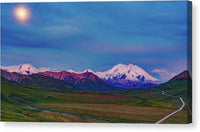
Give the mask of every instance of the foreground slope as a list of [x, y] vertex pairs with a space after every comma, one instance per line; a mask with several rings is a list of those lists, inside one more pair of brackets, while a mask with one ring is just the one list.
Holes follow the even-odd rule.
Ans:
[[[144, 123], [154, 123], [168, 113], [173, 112], [175, 108], [170, 103], [159, 101], [150, 100], [146, 100], [142, 98], [135, 97], [124, 95], [112, 95], [112, 92], [96, 92], [79, 90], [59, 89], [47, 88], [40, 86], [35, 87], [31, 82], [28, 81], [29, 87], [20, 83], [6, 79], [2, 76], [1, 81], [2, 90], [1, 93], [2, 102], [1, 120], [6, 121], [43, 121], [66, 122], [121, 122]], [[183, 118], [185, 114], [184, 112], [179, 115], [179, 118]]]
[[192, 90], [192, 80], [190, 76], [188, 71], [184, 71], [178, 75], [174, 77], [170, 80], [169, 81], [158, 86], [154, 87], [154, 89], [162, 90], [163, 91], [167, 94], [179, 97], [182, 97], [186, 103], [186, 105], [187, 108], [184, 109], [189, 109], [189, 105], [191, 108], [190, 104], [191, 106]]
[[[154, 104], [161, 105], [168, 102], [169, 103], [178, 109], [182, 106], [182, 102], [181, 102], [179, 97], [181, 97], [183, 100], [185, 104], [182, 110], [176, 114], [172, 116], [163, 122], [161, 123], [178, 123], [176, 122], [185, 123], [190, 123], [192, 119], [192, 80], [188, 72], [189, 71], [183, 71], [183, 72], [174, 77], [170, 80], [167, 82], [154, 87], [149, 89], [140, 89], [128, 90], [124, 90], [113, 92], [112, 93], [112, 94], [117, 95], [127, 95], [139, 98], [145, 100], [149, 100], [153, 101], [150, 103]], [[188, 114], [185, 114], [183, 118], [179, 118], [181, 112], [185, 112], [184, 111]], [[171, 113], [168, 113], [166, 116]]]
[[[191, 122], [192, 120], [192, 80], [190, 75], [188, 71], [183, 71], [183, 72], [176, 76], [172, 78], [172, 79], [165, 83], [155, 87], [155, 89], [157, 89], [161, 90], [165, 92], [165, 94], [170, 95], [177, 97], [182, 97], [184, 102], [186, 104], [184, 108], [188, 113], [188, 122]], [[168, 121], [169, 120], [164, 121], [167, 123]], [[168, 119], [171, 120], [173, 119]]]

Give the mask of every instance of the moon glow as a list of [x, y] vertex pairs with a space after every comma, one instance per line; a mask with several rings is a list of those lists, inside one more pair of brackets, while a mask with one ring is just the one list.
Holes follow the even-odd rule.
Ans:
[[17, 21], [21, 23], [25, 23], [29, 20], [31, 15], [30, 12], [29, 8], [28, 8], [25, 6], [19, 6], [15, 8], [14, 11], [14, 15]]

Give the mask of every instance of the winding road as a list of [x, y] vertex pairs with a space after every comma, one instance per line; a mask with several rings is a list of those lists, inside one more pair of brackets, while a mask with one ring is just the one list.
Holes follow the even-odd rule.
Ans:
[[163, 95], [175, 98], [179, 98], [182, 104], [182, 106], [177, 110], [171, 113], [160, 120], [155, 123], [155, 124], [159, 124], [162, 123], [162, 122], [170, 117], [183, 109], [185, 105], [185, 103], [182, 98], [183, 97], [176, 96], [165, 94], [165, 92], [161, 90], [151, 88], [153, 89], [151, 90], [160, 91]]

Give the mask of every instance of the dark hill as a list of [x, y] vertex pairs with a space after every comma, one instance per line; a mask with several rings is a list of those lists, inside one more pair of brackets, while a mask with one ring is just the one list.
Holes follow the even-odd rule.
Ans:
[[191, 80], [191, 79], [190, 75], [188, 71], [183, 71], [183, 72], [177, 75], [170, 80], [170, 81], [179, 80]]
[[184, 109], [188, 111], [188, 119], [189, 123], [191, 121], [192, 105], [192, 80], [188, 72], [189, 71], [183, 71], [183, 72], [176, 76], [172, 78], [172, 79], [165, 83], [159, 85], [153, 88], [156, 89], [157, 89], [165, 91], [165, 94], [170, 95], [172, 95], [178, 97], [182, 97], [186, 105], [185, 105]]

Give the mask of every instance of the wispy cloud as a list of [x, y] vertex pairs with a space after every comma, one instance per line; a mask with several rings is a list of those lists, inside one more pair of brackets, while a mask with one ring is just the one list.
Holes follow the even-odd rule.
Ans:
[[41, 72], [50, 71], [50, 67], [41, 67], [37, 69], [39, 70], [37, 71]]
[[60, 3], [25, 3], [32, 10], [32, 18], [28, 26], [19, 25], [12, 16], [12, 9], [19, 4], [2, 4], [2, 10], [1, 14], [2, 18], [2, 37], [2, 65], [9, 65], [20, 64], [28, 62], [37, 66], [37, 67], [46, 66], [50, 66], [52, 71], [54, 66], [58, 70], [72, 68], [77, 71], [81, 71], [89, 67], [93, 67], [96, 70], [106, 70], [106, 66], [111, 66], [120, 62], [123, 63], [130, 63], [142, 65], [144, 67], [149, 71], [158, 67], [171, 71], [178, 72], [182, 70], [181, 66], [186, 65], [187, 49], [187, 16], [185, 13], [187, 9], [186, 2], [156, 2], [108, 2]]
[[160, 75], [161, 79], [161, 80], [166, 81], [170, 79], [176, 75], [177, 75], [177, 74], [173, 72], [169, 72], [165, 70], [161, 69], [155, 69], [150, 72], [155, 73], [156, 73]]

